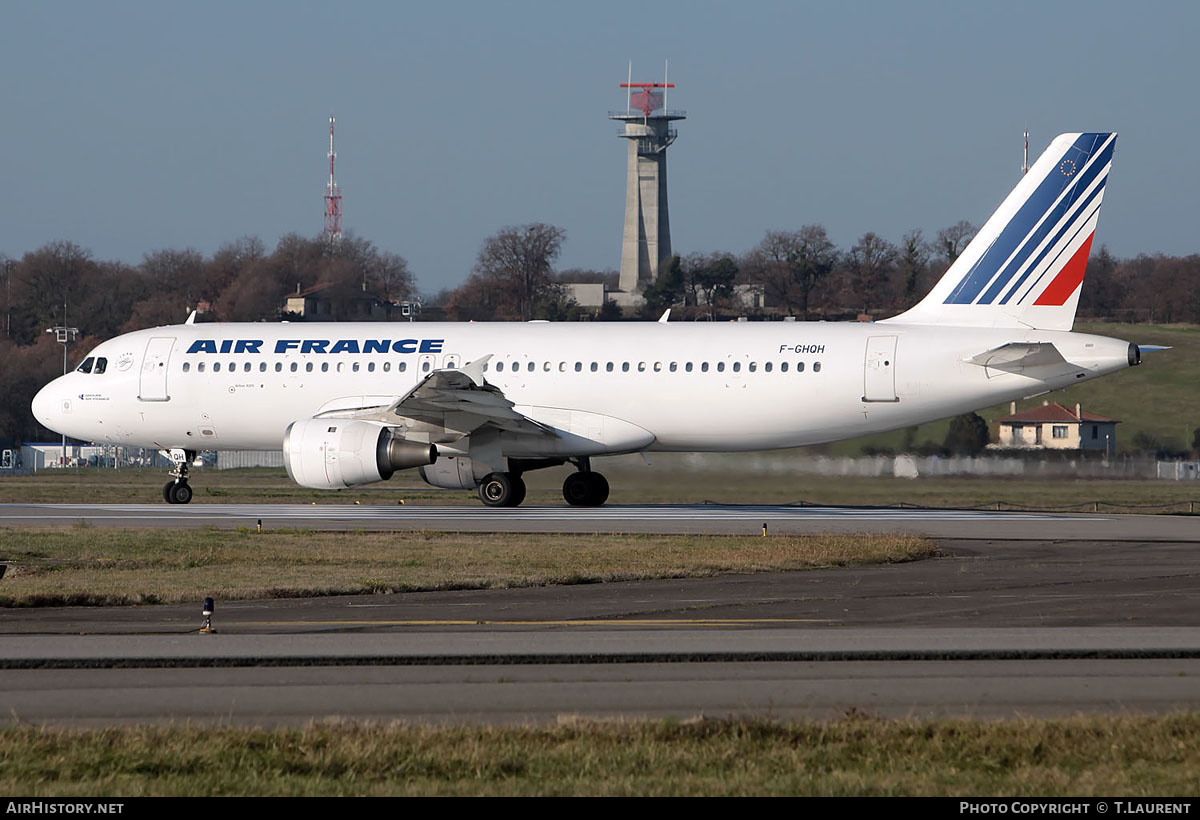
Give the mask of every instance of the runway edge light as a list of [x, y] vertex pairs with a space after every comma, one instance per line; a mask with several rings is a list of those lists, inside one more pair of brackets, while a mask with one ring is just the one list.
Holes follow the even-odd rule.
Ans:
[[213, 598], [207, 596], [204, 600], [203, 610], [204, 622], [199, 631], [202, 634], [210, 634], [216, 631], [212, 628], [211, 619], [215, 608]]

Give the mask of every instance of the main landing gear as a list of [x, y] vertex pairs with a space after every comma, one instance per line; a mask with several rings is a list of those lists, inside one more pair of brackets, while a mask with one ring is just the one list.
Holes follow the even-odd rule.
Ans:
[[485, 476], [478, 488], [478, 494], [481, 500], [486, 506], [495, 507], [515, 507], [521, 504], [526, 495], [526, 486], [519, 473], [511, 472], [494, 472]]
[[575, 506], [602, 506], [609, 496], [609, 485], [603, 474], [582, 469], [568, 476], [563, 485], [563, 495], [568, 504]]
[[[563, 484], [563, 497], [571, 506], [602, 506], [609, 496], [609, 485], [604, 476], [591, 470], [589, 458], [582, 457], [574, 461], [579, 470], [567, 477]], [[478, 495], [484, 505], [491, 507], [515, 507], [521, 504], [526, 496], [526, 486], [519, 471], [489, 473], [478, 486]]]
[[192, 500], [193, 492], [188, 482], [189, 467], [191, 462], [196, 456], [196, 451], [185, 451], [183, 460], [178, 462], [176, 466], [169, 474], [175, 476], [173, 480], [166, 483], [163, 487], [162, 493], [164, 501], [171, 504], [187, 504]]

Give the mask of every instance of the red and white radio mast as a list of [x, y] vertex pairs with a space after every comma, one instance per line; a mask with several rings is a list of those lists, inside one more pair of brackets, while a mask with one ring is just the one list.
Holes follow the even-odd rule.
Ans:
[[324, 199], [324, 232], [331, 241], [338, 241], [342, 235], [342, 198], [340, 190], [335, 181], [334, 170], [335, 155], [334, 144], [334, 130], [335, 118], [331, 115], [329, 119], [329, 178]]

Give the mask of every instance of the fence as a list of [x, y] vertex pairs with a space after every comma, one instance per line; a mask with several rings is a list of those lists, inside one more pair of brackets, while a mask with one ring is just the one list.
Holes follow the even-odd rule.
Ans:
[[740, 471], [771, 475], [810, 475], [836, 477], [898, 477], [905, 478], [958, 476], [1056, 478], [1060, 477], [1124, 479], [1128, 480], [1151, 479], [1189, 480], [1200, 479], [1200, 464], [1193, 462], [1160, 462], [1150, 458], [1123, 457], [1114, 459], [1071, 457], [1057, 458], [1030, 458], [989, 456], [971, 457], [950, 457], [905, 455], [887, 456], [843, 457], [815, 456], [780, 453], [653, 455], [654, 460], [682, 470], [700, 472], [710, 470]]

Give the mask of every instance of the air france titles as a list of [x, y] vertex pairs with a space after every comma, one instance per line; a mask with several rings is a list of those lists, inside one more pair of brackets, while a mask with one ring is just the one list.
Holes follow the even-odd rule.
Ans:
[[[282, 355], [291, 352], [303, 354], [347, 354], [396, 353], [441, 353], [445, 339], [360, 340], [356, 339], [282, 339], [275, 342], [273, 353]], [[254, 339], [224, 340], [200, 339], [192, 343], [186, 353], [207, 353], [262, 354], [263, 340]]]

